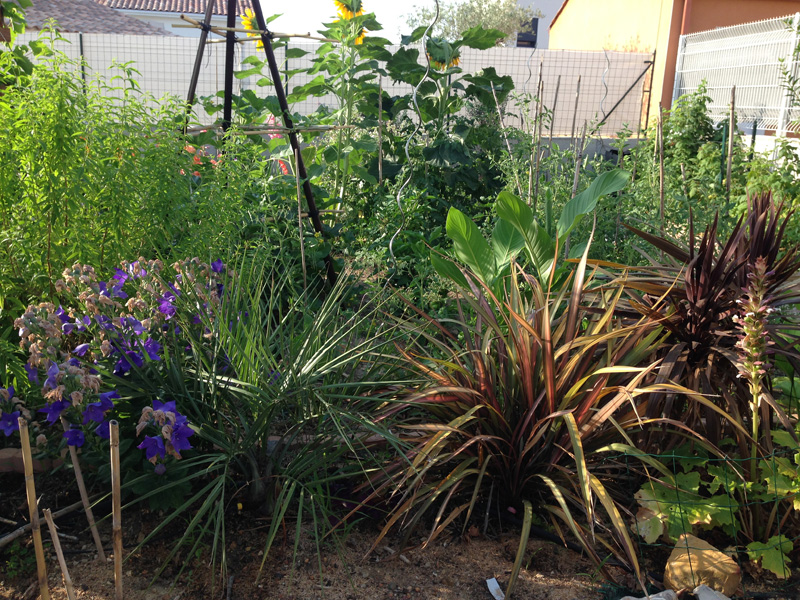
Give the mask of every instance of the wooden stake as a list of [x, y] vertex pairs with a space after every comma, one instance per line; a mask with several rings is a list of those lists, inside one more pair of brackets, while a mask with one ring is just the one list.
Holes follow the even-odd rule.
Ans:
[[[493, 83], [491, 81], [490, 84], [498, 115], [500, 127], [504, 138], [509, 156], [509, 160], [513, 158], [513, 154], [509, 139], [505, 128], [503, 115], [498, 100]], [[521, 199], [522, 195], [521, 185], [517, 171], [515, 168], [514, 174], [517, 186], [518, 195]]]
[[44, 552], [43, 548], [33, 472], [33, 463], [27, 421], [20, 416], [18, 420], [23, 457], [27, 501], [32, 529], [37, 567], [37, 577], [41, 596], [41, 600], [50, 600]]
[[296, 188], [298, 211], [298, 221], [300, 244], [301, 261], [304, 283], [304, 290], [307, 290], [307, 273], [304, 248], [303, 214], [302, 209], [302, 204], [301, 185], [299, 171], [299, 160], [298, 151], [295, 149], [295, 163], [294, 167], [296, 178]]
[[659, 208], [660, 226], [662, 237], [665, 233], [665, 198], [664, 187], [665, 183], [664, 160], [663, 120], [663, 106], [659, 102], [659, 115], [657, 127], [658, 146], [659, 166], [659, 197], [660, 201]]
[[573, 116], [570, 139], [571, 139], [571, 145], [574, 147], [577, 140], [575, 138], [576, 121], [578, 109], [580, 93], [581, 79], [581, 75], [578, 76], [577, 84], [574, 107]]
[[[577, 194], [577, 190], [579, 182], [580, 170], [582, 162], [584, 146], [588, 125], [585, 120], [582, 130], [581, 140], [577, 150], [573, 183], [571, 198], [574, 198]], [[564, 242], [565, 257], [569, 257], [570, 239], [570, 235], [568, 234]]]
[[[27, 531], [31, 530], [32, 526], [31, 523], [29, 523], [0, 538], [0, 548], [2, 548], [9, 544], [14, 540], [24, 535]], [[82, 503], [79, 501], [60, 510], [53, 514], [53, 518], [56, 519], [67, 514], [68, 514], [81, 507]]]
[[[105, 563], [106, 559], [102, 543], [96, 525], [82, 474], [76, 447], [69, 446], [70, 455], [82, 503], [98, 553], [98, 561]], [[69, 430], [69, 425], [64, 417], [61, 415], [61, 422], [65, 432]]]
[[123, 600], [122, 575], [122, 557], [123, 551], [122, 542], [121, 519], [120, 470], [119, 439], [119, 429], [117, 420], [111, 420], [110, 425], [110, 452], [112, 495], [112, 529], [114, 564], [115, 594], [115, 600]]
[[72, 582], [62, 550], [58, 534], [50, 509], [45, 509], [44, 514], [62, 573], [68, 598], [70, 600], [75, 600], [75, 593]]
[[383, 167], [382, 163], [383, 159], [382, 140], [382, 131], [383, 125], [382, 112], [383, 108], [382, 97], [382, 76], [379, 76], [379, 86], [378, 109], [378, 173], [379, 175], [378, 182], [381, 186], [383, 179]]
[[736, 86], [734, 85], [731, 91], [730, 113], [729, 122], [728, 149], [726, 179], [726, 196], [728, 201], [730, 201], [732, 170], [732, 161], [734, 148], [735, 130], [736, 126], [735, 119], [735, 102]]
[[552, 152], [551, 148], [553, 139], [553, 132], [555, 124], [555, 118], [558, 99], [560, 86], [561, 75], [558, 75], [556, 87], [555, 92], [553, 105], [551, 113], [551, 120], [549, 129], [548, 152]]
[[536, 207], [538, 202], [539, 180], [539, 176], [541, 156], [542, 120], [543, 106], [543, 96], [544, 90], [543, 81], [540, 81], [539, 88], [539, 100], [537, 119], [537, 132], [535, 144], [536, 160], [534, 175], [534, 191], [533, 200], [531, 204], [534, 214], [536, 213]]

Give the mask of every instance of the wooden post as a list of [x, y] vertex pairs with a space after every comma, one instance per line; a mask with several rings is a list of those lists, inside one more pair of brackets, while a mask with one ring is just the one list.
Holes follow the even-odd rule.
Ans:
[[748, 161], [752, 163], [754, 156], [757, 132], [757, 128], [758, 120], [754, 118], [753, 120], [753, 124], [751, 137], [751, 141], [750, 152], [748, 157]]
[[295, 163], [294, 167], [296, 179], [296, 190], [298, 210], [298, 221], [300, 245], [301, 261], [304, 283], [304, 291], [307, 291], [308, 284], [307, 279], [307, 271], [304, 247], [304, 234], [302, 218], [303, 218], [302, 210], [301, 185], [299, 171], [299, 152], [295, 149]]
[[551, 119], [549, 131], [548, 152], [552, 153], [553, 130], [555, 125], [555, 118], [558, 99], [560, 86], [561, 75], [558, 75], [556, 87], [555, 92], [553, 105], [551, 113]]
[[75, 593], [72, 582], [63, 553], [57, 531], [50, 509], [45, 509], [44, 514], [62, 573], [68, 598], [68, 600], [75, 600]]
[[382, 112], [383, 108], [382, 97], [382, 76], [379, 76], [379, 86], [378, 109], [378, 173], [379, 175], [378, 182], [380, 186], [383, 181], [383, 168], [382, 163], [383, 159], [382, 140], [382, 131], [383, 125]]
[[[82, 503], [98, 553], [98, 561], [105, 563], [106, 559], [101, 539], [98, 532], [85, 485], [79, 461], [77, 450], [74, 446], [69, 446], [70, 455]], [[61, 422], [65, 432], [69, 430], [69, 425], [64, 417], [61, 415]]]
[[[581, 140], [576, 155], [574, 177], [571, 198], [574, 198], [577, 194], [577, 189], [579, 184], [580, 168], [582, 163], [584, 146], [588, 125], [585, 120], [582, 130]], [[564, 245], [565, 257], [569, 257], [570, 241], [570, 236], [568, 233]]]
[[38, 509], [33, 472], [33, 463], [27, 421], [20, 416], [18, 420], [23, 457], [27, 501], [32, 528], [37, 569], [37, 577], [42, 600], [50, 600], [45, 559], [42, 541]]
[[535, 144], [535, 149], [536, 153], [535, 158], [534, 185], [534, 190], [533, 201], [531, 205], [535, 215], [538, 201], [539, 181], [539, 176], [541, 156], [542, 121], [543, 105], [543, 96], [544, 90], [543, 81], [540, 81], [539, 92], [539, 96], [540, 100], [537, 118], [537, 132]]
[[660, 198], [659, 211], [662, 237], [665, 233], [665, 196], [664, 187], [665, 183], [664, 160], [663, 120], [663, 106], [659, 102], [659, 115], [657, 127], [659, 166], [659, 200]]
[[122, 575], [122, 555], [123, 551], [122, 542], [121, 517], [120, 472], [119, 437], [119, 429], [117, 420], [111, 420], [110, 425], [110, 452], [112, 495], [112, 528], [114, 563], [115, 600], [123, 600]]
[[732, 171], [732, 163], [736, 125], [735, 114], [735, 102], [736, 86], [734, 85], [731, 91], [730, 114], [729, 121], [728, 150], [726, 176], [726, 197], [729, 202], [730, 200]]
[[581, 75], [578, 76], [577, 84], [574, 107], [573, 116], [570, 139], [571, 139], [571, 145], [574, 147], [577, 141], [575, 137], [576, 122], [579, 102], [581, 81]]

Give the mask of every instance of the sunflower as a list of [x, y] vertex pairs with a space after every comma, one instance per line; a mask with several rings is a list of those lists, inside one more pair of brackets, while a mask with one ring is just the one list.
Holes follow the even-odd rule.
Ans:
[[[342, 19], [349, 20], [353, 18], [365, 14], [361, 0], [333, 0], [336, 6], [339, 14]], [[361, 38], [363, 42], [363, 37], [361, 37]], [[357, 41], [356, 43], [362, 43]]]
[[439, 70], [443, 70], [453, 67], [460, 65], [460, 52], [459, 48], [452, 45], [443, 38], [428, 38], [426, 46], [426, 50], [427, 56], [433, 66]]
[[[258, 29], [255, 15], [252, 9], [247, 8], [244, 15], [240, 16], [243, 28], [245, 29], [254, 31]], [[258, 49], [263, 49], [263, 41], [259, 40], [256, 45]], [[260, 37], [260, 34], [254, 33], [247, 33], [248, 37]]]

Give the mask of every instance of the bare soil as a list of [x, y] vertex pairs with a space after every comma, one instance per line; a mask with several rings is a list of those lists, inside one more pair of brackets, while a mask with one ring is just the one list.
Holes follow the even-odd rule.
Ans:
[[[134, 552], [130, 552], [164, 516], [142, 509], [123, 512], [123, 538], [126, 555], [122, 573], [125, 600], [185, 600], [190, 599], [269, 600], [409, 600], [492, 599], [485, 580], [494, 576], [505, 590], [519, 541], [519, 531], [508, 531], [484, 537], [473, 528], [471, 537], [442, 537], [424, 549], [414, 548], [400, 552], [396, 540], [385, 538], [374, 552], [366, 556], [378, 533], [377, 524], [361, 524], [336, 541], [324, 540], [319, 550], [308, 531], [295, 551], [293, 539], [294, 525], [289, 523], [285, 540], [278, 540], [261, 568], [267, 527], [265, 522], [244, 511], [230, 516], [226, 545], [228, 572], [224, 581], [210, 563], [210, 548], [205, 546], [189, 560], [184, 551], [169, 564], [160, 578], [152, 581], [181, 533], [180, 525]], [[574, 552], [550, 542], [530, 540], [514, 598], [521, 600], [588, 600], [602, 598], [592, 564]], [[60, 539], [77, 596], [80, 600], [114, 599], [113, 562], [100, 563], [82, 511], [78, 510], [58, 520], [59, 532], [68, 536]], [[0, 599], [27, 600], [38, 598], [32, 537], [29, 532], [15, 543], [0, 549]], [[8, 473], [0, 475], [0, 517], [19, 523], [28, 523], [23, 475]], [[53, 512], [80, 499], [68, 473], [36, 477], [41, 508], [49, 507]], [[49, 533], [42, 524], [51, 597], [55, 600], [68, 599]], [[107, 554], [111, 555], [111, 531], [110, 518], [98, 524]], [[0, 522], [0, 537], [17, 528], [4, 522]], [[97, 518], [104, 516], [104, 504], [97, 507]]]

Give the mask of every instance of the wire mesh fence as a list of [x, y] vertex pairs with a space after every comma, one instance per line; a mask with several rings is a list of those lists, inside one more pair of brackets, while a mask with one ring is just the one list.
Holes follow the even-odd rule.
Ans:
[[[648, 54], [615, 52], [592, 52], [511, 48], [495, 48], [482, 51], [463, 47], [460, 65], [467, 74], [492, 66], [500, 76], [511, 75], [517, 93], [536, 95], [540, 69], [542, 75], [544, 103], [553, 116], [553, 135], [558, 136], [571, 135], [574, 121], [579, 132], [584, 122], [598, 125], [598, 135], [611, 136], [626, 127], [636, 132], [647, 108], [643, 106], [644, 73], [652, 57]], [[124, 74], [116, 64], [129, 63], [139, 72], [137, 78], [140, 89], [156, 98], [170, 93], [185, 98], [198, 45], [198, 39], [176, 37], [65, 33], [54, 46], [75, 60], [83, 57], [87, 66], [87, 77], [97, 76], [107, 81]], [[292, 42], [276, 51], [289, 91], [308, 82], [313, 77], [303, 70], [312, 65], [317, 44]], [[197, 97], [214, 95], [223, 88], [225, 43], [209, 43], [206, 47], [197, 88]], [[310, 97], [293, 105], [291, 110], [308, 115], [323, 106], [336, 110], [337, 96], [329, 94], [321, 97]], [[245, 58], [262, 53], [254, 43], [243, 43], [236, 46], [236, 68], [241, 69]], [[258, 76], [235, 80], [235, 93], [254, 88], [260, 95], [270, 95], [269, 87], [257, 87]], [[530, 115], [521, 114], [522, 105], [511, 102], [506, 108], [510, 125], [518, 125]], [[384, 88], [390, 96], [410, 93], [411, 87], [402, 83], [384, 80]], [[18, 37], [19, 44], [36, 38], [34, 32]], [[200, 114], [201, 121], [211, 122], [214, 118]], [[390, 46], [389, 50], [394, 53], [400, 46]], [[579, 96], [577, 90], [579, 76], [581, 80]], [[297, 50], [307, 53], [299, 57]]]
[[794, 106], [790, 95], [783, 84], [785, 72], [796, 78], [800, 72], [800, 57], [793, 54], [799, 40], [797, 35], [800, 13], [793, 17], [774, 19], [681, 36], [673, 97], [673, 101], [681, 95], [695, 91], [705, 80], [708, 93], [712, 100], [709, 106], [710, 115], [715, 122], [724, 121], [729, 110], [732, 86], [736, 85], [736, 109], [739, 122], [757, 122], [759, 128], [776, 131], [779, 136], [789, 131], [800, 131], [800, 107]]

